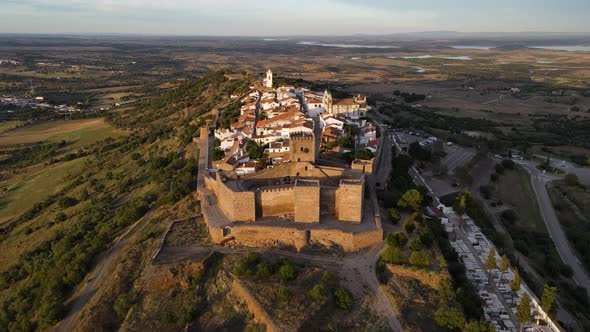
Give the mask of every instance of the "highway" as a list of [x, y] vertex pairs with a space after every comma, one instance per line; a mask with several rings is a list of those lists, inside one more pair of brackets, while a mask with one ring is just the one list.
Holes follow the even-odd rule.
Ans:
[[549, 233], [562, 260], [571, 267], [574, 273], [573, 278], [576, 283], [590, 291], [590, 278], [588, 274], [580, 263], [572, 247], [560, 225], [558, 218], [551, 201], [547, 189], [547, 182], [560, 178], [556, 176], [545, 174], [536, 168], [538, 163], [527, 161], [518, 162], [530, 175], [532, 186], [538, 201], [542, 218], [546, 225]]

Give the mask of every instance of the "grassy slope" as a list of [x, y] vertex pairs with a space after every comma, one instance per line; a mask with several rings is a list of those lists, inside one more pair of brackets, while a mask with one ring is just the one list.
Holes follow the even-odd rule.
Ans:
[[102, 118], [94, 118], [96, 119], [73, 120], [54, 121], [50, 122], [40, 123], [16, 129], [3, 133], [0, 137], [0, 145], [4, 145], [26, 143], [31, 143], [45, 141], [58, 142], [62, 140], [75, 143], [73, 148], [80, 147], [93, 143], [99, 139], [110, 136], [117, 136], [122, 134], [122, 131], [115, 129]]
[[540, 215], [538, 203], [535, 195], [527, 172], [519, 167], [512, 171], [508, 171], [503, 175], [501, 180], [498, 185], [497, 189], [499, 198], [506, 204], [510, 205], [518, 215], [519, 219], [517, 222], [526, 227], [533, 227], [535, 231], [547, 233], [546, 227]]
[[[155, 218], [148, 223], [152, 231], [134, 242], [130, 242], [131, 250], [140, 250], [143, 240], [153, 242], [168, 221], [180, 217], [177, 209], [167, 210], [166, 203], [189, 197], [197, 162], [183, 158], [183, 149], [202, 121], [196, 121], [212, 107], [227, 100], [235, 84], [224, 79], [223, 73], [216, 73], [201, 80], [192, 81], [177, 89], [156, 97], [129, 110], [113, 113], [109, 120], [120, 128], [135, 131], [129, 135], [121, 135], [124, 131], [114, 129], [102, 120], [68, 121], [49, 124], [45, 123], [5, 133], [2, 145], [43, 140], [71, 142], [58, 153], [68, 153], [84, 146], [88, 156], [46, 167], [47, 159], [28, 167], [35, 176], [14, 174], [28, 170], [16, 164], [11, 165], [13, 173], [5, 172], [2, 186], [11, 188], [3, 204], [8, 205], [13, 214], [27, 209], [19, 204], [31, 197], [39, 197], [58, 191], [57, 197], [53, 200], [47, 199], [45, 205], [37, 212], [19, 217], [17, 221], [0, 227], [0, 324], [10, 330], [42, 330], [57, 323], [68, 310], [62, 306], [91, 267], [93, 258], [108, 246], [118, 233], [139, 219], [150, 205], [165, 217]], [[116, 319], [100, 317], [90, 325], [95, 327], [105, 323], [112, 329], [121, 322]], [[80, 202], [72, 207], [62, 207], [59, 199], [67, 196], [74, 198]], [[100, 302], [112, 311], [114, 298], [107, 298]], [[63, 211], [67, 220], [57, 221], [56, 216]], [[62, 178], [69, 174], [66, 179], [76, 180], [69, 183]], [[80, 194], [84, 191], [89, 193], [85, 196]], [[116, 137], [107, 140], [105, 136]]]

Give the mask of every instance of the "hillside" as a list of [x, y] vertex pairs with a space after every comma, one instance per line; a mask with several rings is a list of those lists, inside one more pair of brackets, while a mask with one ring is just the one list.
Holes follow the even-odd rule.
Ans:
[[[155, 90], [152, 96], [132, 107], [117, 109], [107, 115], [108, 130], [97, 128], [96, 137], [72, 135], [72, 130], [57, 127], [65, 125], [55, 122], [44, 123], [45, 131], [55, 130], [55, 135], [31, 138], [26, 135], [36, 135], [34, 125], [4, 132], [0, 140], [11, 145], [2, 145], [0, 180], [0, 325], [9, 331], [26, 330], [44, 330], [58, 323], [70, 311], [70, 299], [94, 264], [104, 256], [105, 250], [118, 249], [120, 254], [108, 258], [119, 262], [109, 287], [112, 291], [121, 290], [116, 284], [122, 280], [128, 282], [137, 276], [138, 268], [149, 256], [165, 226], [171, 220], [190, 216], [198, 213], [198, 204], [193, 195], [197, 170], [195, 136], [203, 124], [213, 116], [206, 114], [215, 106], [229, 100], [230, 92], [248, 90], [250, 77], [241, 77], [230, 81], [222, 70], [185, 83], [175, 89], [162, 92]], [[110, 323], [112, 328], [118, 324], [116, 320]]]

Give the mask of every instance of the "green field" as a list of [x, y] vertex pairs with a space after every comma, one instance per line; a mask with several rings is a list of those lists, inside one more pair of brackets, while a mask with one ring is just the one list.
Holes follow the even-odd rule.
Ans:
[[35, 204], [47, 198], [49, 195], [57, 193], [71, 181], [83, 173], [85, 169], [84, 165], [85, 157], [67, 162], [51, 165], [34, 172], [28, 173], [23, 176], [15, 177], [6, 183], [2, 183], [8, 190], [0, 195], [0, 224], [1, 224], [25, 212]]
[[[18, 174], [7, 173], [6, 180], [0, 181], [0, 224], [10, 221], [30, 209], [34, 204], [42, 201], [52, 194], [57, 193], [71, 181], [80, 175], [85, 171], [85, 158], [80, 158], [73, 160], [47, 166], [40, 164], [14, 171]], [[0, 134], [0, 146], [25, 143], [43, 142], [54, 142], [65, 141], [70, 143], [63, 152], [74, 152], [79, 149], [94, 143], [103, 138], [124, 135], [123, 131], [117, 130], [100, 118], [94, 119], [46, 122], [15, 129]]]
[[6, 132], [15, 128], [23, 122], [19, 121], [8, 121], [6, 122], [0, 122], [0, 135]]
[[95, 119], [73, 120], [64, 120], [41, 123], [15, 129], [0, 134], [0, 145], [8, 145], [26, 143], [32, 143], [45, 141], [56, 142], [64, 140], [67, 142], [72, 143], [71, 148], [79, 148], [106, 137], [120, 136], [123, 132], [114, 128], [102, 118]]
[[502, 176], [497, 188], [498, 192], [498, 197], [507, 205], [512, 207], [519, 217], [517, 222], [520, 226], [531, 227], [537, 232], [547, 233], [546, 227], [540, 215], [539, 209], [536, 197], [532, 189], [532, 185], [528, 173], [518, 166], [514, 171], [508, 171]]

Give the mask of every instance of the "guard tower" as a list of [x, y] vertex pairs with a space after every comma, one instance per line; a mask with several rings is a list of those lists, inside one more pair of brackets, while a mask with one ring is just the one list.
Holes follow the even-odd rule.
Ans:
[[300, 132], [296, 133], [291, 133], [289, 141], [289, 157], [291, 162], [310, 162], [315, 163], [316, 155], [316, 149], [315, 138], [313, 134], [305, 132]]

